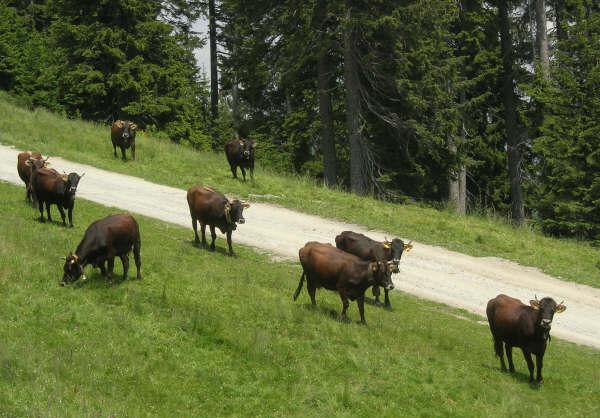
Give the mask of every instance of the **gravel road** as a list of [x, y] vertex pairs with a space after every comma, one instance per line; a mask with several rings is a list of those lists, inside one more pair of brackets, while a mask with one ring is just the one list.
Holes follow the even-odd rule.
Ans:
[[[419, 243], [417, 237], [401, 237], [415, 240], [413, 250], [403, 256], [400, 273], [393, 278], [397, 289], [421, 297], [464, 309], [485, 316], [485, 307], [488, 300], [501, 292], [528, 302], [536, 293], [538, 297], [551, 296], [558, 302], [565, 300], [566, 312], [555, 316], [552, 334], [557, 337], [600, 349], [600, 289], [558, 280], [534, 269], [501, 259], [486, 257], [474, 257]], [[134, 177], [115, 173], [76, 163], [52, 156], [52, 166], [59, 171], [86, 173], [79, 186], [77, 196], [103, 205], [112, 206], [190, 228], [190, 240], [193, 236], [186, 198], [186, 191], [153, 183]], [[243, 213], [247, 221], [233, 233], [234, 244], [244, 244], [272, 254], [279, 259], [297, 260], [298, 249], [311, 240], [334, 243], [335, 236], [341, 231], [348, 230], [364, 233], [376, 239], [392, 236], [380, 231], [371, 231], [364, 227], [326, 219], [263, 203], [255, 203]], [[22, 185], [16, 170], [17, 149], [0, 145], [0, 180]], [[227, 246], [220, 233], [216, 245]], [[295, 277], [291, 283], [290, 295], [296, 285]], [[402, 305], [394, 307], [401, 312]]]

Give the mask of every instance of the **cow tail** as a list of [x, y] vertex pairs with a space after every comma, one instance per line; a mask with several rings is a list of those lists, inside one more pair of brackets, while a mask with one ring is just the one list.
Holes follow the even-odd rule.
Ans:
[[302, 289], [304, 283], [306, 272], [303, 270], [300, 280], [299, 284], [293, 296], [293, 300], [296, 301]]

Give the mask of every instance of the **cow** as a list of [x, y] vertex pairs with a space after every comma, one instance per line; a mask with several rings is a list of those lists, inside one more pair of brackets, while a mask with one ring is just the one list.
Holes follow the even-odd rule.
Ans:
[[47, 161], [49, 157], [44, 158], [39, 152], [29, 151], [18, 153], [17, 162], [17, 169], [19, 176], [25, 184], [26, 190], [26, 201], [33, 203], [31, 186], [30, 182], [32, 174], [32, 170], [37, 170], [37, 169], [46, 167], [50, 164]]
[[197, 223], [200, 222], [202, 235], [202, 246], [206, 248], [205, 228], [209, 224], [212, 240], [210, 247], [211, 252], [215, 250], [215, 240], [216, 238], [215, 227], [218, 227], [222, 233], [226, 234], [228, 247], [230, 256], [234, 255], [232, 247], [231, 236], [232, 232], [237, 229], [237, 224], [244, 224], [243, 209], [251, 206], [247, 203], [237, 199], [230, 201], [221, 193], [207, 186], [198, 185], [190, 188], [187, 193], [187, 199], [192, 220], [192, 224], [195, 236], [195, 243], [199, 244], [200, 242], [197, 230]]
[[[335, 238], [336, 247], [349, 253], [353, 254], [366, 261], [393, 261], [394, 263], [392, 270], [393, 273], [398, 273], [400, 260], [404, 251], [408, 252], [413, 248], [412, 241], [406, 244], [400, 239], [394, 238], [391, 242], [386, 239], [382, 242], [376, 241], [362, 234], [349, 231], [344, 231]], [[382, 306], [379, 298], [380, 294], [379, 286], [374, 285], [372, 291], [375, 298], [375, 305]], [[385, 303], [384, 305], [387, 309], [391, 309], [391, 304], [389, 298], [389, 290], [384, 289], [385, 297]]]
[[121, 148], [122, 160], [125, 161], [126, 159], [125, 149], [131, 148], [132, 159], [135, 160], [135, 140], [137, 125], [131, 121], [125, 120], [117, 120], [112, 124], [111, 131], [111, 139], [114, 151], [114, 157], [117, 157], [117, 147]]
[[99, 267], [102, 275], [106, 277], [108, 272], [108, 279], [112, 280], [115, 257], [120, 257], [123, 267], [123, 281], [127, 278], [129, 266], [129, 253], [132, 248], [137, 272], [137, 280], [141, 279], [141, 258], [140, 254], [141, 244], [139, 227], [135, 219], [130, 214], [114, 214], [93, 222], [86, 230], [82, 239], [74, 253], [70, 253], [66, 256], [63, 271], [62, 287], [81, 278], [85, 280], [84, 268], [90, 263], [94, 268]]
[[254, 151], [256, 146], [256, 142], [248, 139], [232, 139], [225, 144], [224, 148], [227, 159], [228, 160], [233, 177], [237, 179], [237, 168], [239, 165], [243, 176], [243, 180], [246, 181], [246, 173], [245, 169], [249, 169], [251, 178], [253, 179], [254, 163]]
[[362, 324], [366, 324], [364, 313], [365, 290], [372, 285], [380, 285], [389, 290], [394, 288], [391, 278], [391, 272], [393, 261], [365, 261], [354, 255], [343, 251], [331, 245], [317, 242], [308, 242], [299, 251], [299, 257], [303, 270], [298, 286], [292, 298], [296, 300], [303, 286], [306, 277], [307, 289], [312, 305], [317, 305], [315, 296], [317, 287], [339, 292], [343, 307], [339, 319], [343, 321], [348, 321], [347, 312], [349, 305], [349, 300], [356, 300], [357, 302]]
[[529, 369], [531, 383], [534, 379], [534, 366], [531, 355], [535, 353], [537, 366], [537, 382], [543, 382], [542, 374], [543, 358], [550, 335], [551, 324], [554, 314], [564, 312], [567, 307], [561, 303], [557, 304], [552, 298], [546, 297], [540, 300], [536, 298], [530, 301], [530, 305], [525, 305], [520, 300], [501, 294], [488, 302], [486, 312], [491, 332], [493, 337], [495, 354], [500, 358], [502, 372], [506, 370], [503, 354], [503, 343], [506, 350], [506, 356], [508, 360], [510, 373], [515, 371], [512, 356], [512, 348], [517, 347], [521, 348]]
[[72, 214], [74, 206], [76, 192], [80, 180], [86, 173], [78, 174], [73, 172], [69, 174], [59, 174], [55, 169], [42, 168], [35, 171], [32, 175], [31, 184], [32, 190], [38, 203], [40, 214], [40, 221], [44, 222], [43, 210], [45, 203], [48, 220], [52, 221], [50, 210], [51, 204], [56, 204], [60, 213], [63, 224], [66, 226], [64, 209], [68, 209], [69, 226], [73, 228]]

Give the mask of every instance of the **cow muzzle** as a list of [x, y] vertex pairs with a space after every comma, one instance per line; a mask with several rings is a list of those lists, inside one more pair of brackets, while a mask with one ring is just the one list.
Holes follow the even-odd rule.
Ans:
[[243, 224], [245, 223], [245, 219], [243, 218], [239, 219], [238, 219], [237, 223], [239, 224]]
[[384, 286], [385, 290], [393, 290], [394, 288], [394, 284], [392, 283], [390, 283]]
[[541, 326], [542, 327], [549, 330], [550, 329], [551, 329], [552, 320], [550, 319], [542, 319], [540, 324]]

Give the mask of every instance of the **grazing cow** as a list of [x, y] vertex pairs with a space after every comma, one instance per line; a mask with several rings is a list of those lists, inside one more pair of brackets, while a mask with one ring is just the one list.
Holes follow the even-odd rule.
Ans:
[[37, 152], [27, 151], [18, 154], [17, 163], [17, 169], [19, 176], [25, 184], [26, 190], [26, 200], [33, 203], [32, 200], [32, 193], [30, 181], [32, 174], [32, 170], [36, 170], [40, 168], [46, 167], [50, 164], [47, 161], [49, 157], [43, 158], [41, 154]]
[[316, 305], [315, 293], [317, 288], [323, 288], [338, 292], [343, 304], [340, 320], [347, 321], [346, 313], [349, 306], [349, 300], [356, 300], [361, 318], [361, 323], [366, 324], [364, 313], [364, 295], [367, 288], [376, 284], [390, 290], [394, 287], [391, 278], [392, 261], [365, 261], [356, 256], [341, 250], [329, 244], [314, 242], [309, 242], [299, 250], [299, 257], [303, 270], [299, 284], [293, 296], [293, 300], [296, 300], [303, 286], [305, 277], [307, 282], [307, 288], [312, 304]]
[[531, 383], [533, 380], [534, 366], [531, 355], [535, 353], [537, 366], [537, 381], [541, 383], [543, 379], [542, 374], [543, 358], [550, 335], [551, 324], [554, 314], [564, 312], [567, 308], [562, 304], [557, 304], [552, 298], [546, 297], [540, 300], [530, 300], [530, 306], [523, 304], [520, 300], [501, 294], [488, 302], [486, 312], [491, 332], [493, 337], [495, 353], [500, 358], [502, 371], [506, 371], [503, 355], [503, 343], [506, 350], [506, 356], [508, 360], [510, 372], [514, 372], [514, 366], [512, 358], [512, 348], [517, 347], [521, 348], [528, 366]]
[[245, 168], [249, 169], [251, 178], [253, 179], [254, 163], [254, 150], [256, 146], [256, 142], [248, 139], [234, 139], [227, 142], [224, 147], [226, 156], [228, 161], [234, 178], [237, 178], [237, 167], [240, 166], [244, 181], [246, 181], [246, 175]]
[[[385, 240], [381, 242], [376, 241], [364, 235], [350, 231], [344, 231], [335, 238], [336, 247], [349, 253], [353, 254], [366, 261], [393, 261], [394, 263], [392, 270], [393, 273], [398, 273], [400, 260], [404, 251], [409, 251], [413, 248], [412, 241], [406, 244], [400, 239], [396, 238], [391, 241]], [[374, 285], [372, 291], [375, 298], [375, 304], [379, 306], [382, 305], [379, 299], [380, 293], [379, 286]], [[389, 290], [384, 289], [385, 297], [385, 307], [391, 310], [391, 304], [389, 298]]]
[[211, 252], [215, 250], [215, 242], [216, 236], [215, 227], [218, 227], [222, 233], [226, 234], [229, 252], [230, 257], [234, 255], [232, 248], [231, 237], [232, 232], [237, 228], [237, 223], [242, 224], [246, 222], [243, 216], [243, 209], [250, 206], [248, 203], [238, 200], [229, 201], [223, 194], [212, 189], [206, 186], [197, 185], [190, 188], [187, 193], [187, 199], [190, 211], [195, 237], [195, 244], [200, 243], [197, 230], [197, 223], [200, 222], [202, 235], [202, 246], [206, 247], [205, 229], [208, 224], [210, 227], [212, 241], [210, 247]]
[[78, 175], [77, 173], [61, 174], [55, 170], [46, 168], [42, 168], [35, 171], [32, 175], [31, 184], [32, 190], [38, 202], [40, 214], [40, 221], [44, 223], [43, 210], [45, 202], [48, 220], [52, 221], [50, 210], [51, 204], [56, 204], [60, 213], [63, 222], [66, 226], [64, 209], [68, 210], [69, 225], [73, 228], [72, 216], [77, 188], [80, 180], [85, 174]]
[[114, 151], [114, 156], [117, 157], [117, 147], [121, 148], [122, 160], [126, 160], [125, 150], [131, 147], [132, 160], [135, 160], [135, 140], [137, 125], [130, 121], [124, 120], [117, 120], [112, 124], [111, 131], [111, 138]]
[[103, 276], [106, 276], [108, 268], [108, 278], [112, 280], [114, 265], [114, 257], [120, 257], [123, 267], [123, 281], [127, 278], [129, 266], [129, 253], [132, 248], [137, 271], [137, 279], [141, 279], [141, 261], [140, 252], [141, 244], [139, 227], [136, 221], [130, 214], [116, 214], [93, 222], [86, 230], [82, 239], [74, 253], [67, 255], [63, 269], [64, 273], [61, 286], [77, 281], [81, 276], [85, 281], [84, 269], [86, 265], [90, 264], [94, 267], [99, 267]]

